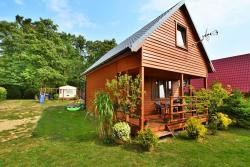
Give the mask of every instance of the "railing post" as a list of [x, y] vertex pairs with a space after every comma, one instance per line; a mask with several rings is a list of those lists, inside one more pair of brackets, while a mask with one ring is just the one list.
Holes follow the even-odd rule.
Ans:
[[170, 124], [172, 122], [173, 118], [173, 98], [174, 97], [170, 96]]

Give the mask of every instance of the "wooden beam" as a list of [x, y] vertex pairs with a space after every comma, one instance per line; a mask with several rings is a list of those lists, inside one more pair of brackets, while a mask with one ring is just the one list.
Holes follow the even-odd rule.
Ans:
[[140, 68], [141, 84], [141, 107], [140, 118], [139, 125], [140, 123], [139, 127], [140, 125], [140, 130], [144, 129], [144, 79], [145, 75], [144, 71], [144, 67], [143, 66]]
[[204, 88], [207, 89], [208, 88], [207, 77], [205, 77], [204, 79], [203, 77], [204, 84]]
[[[181, 73], [180, 78], [180, 89], [181, 103], [182, 107], [181, 105], [181, 111], [184, 111], [184, 105], [183, 107], [184, 101], [184, 84], [183, 86], [184, 82], [184, 77], [183, 73]], [[183, 113], [180, 115], [182, 119], [183, 117], [184, 119], [184, 113]]]

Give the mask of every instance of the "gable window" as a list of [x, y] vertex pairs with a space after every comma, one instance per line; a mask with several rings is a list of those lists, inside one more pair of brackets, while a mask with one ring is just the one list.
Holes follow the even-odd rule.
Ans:
[[171, 81], [159, 80], [155, 80], [154, 82], [153, 80], [152, 87], [152, 97], [153, 99], [157, 99], [168, 98], [170, 96], [171, 96], [172, 83]]
[[177, 26], [176, 29], [176, 45], [179, 47], [183, 48], [187, 48], [187, 39], [186, 34], [187, 36], [186, 29], [186, 28], [177, 23], [176, 26]]

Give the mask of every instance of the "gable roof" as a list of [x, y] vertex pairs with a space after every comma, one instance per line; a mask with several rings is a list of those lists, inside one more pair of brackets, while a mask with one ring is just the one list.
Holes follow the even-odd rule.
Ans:
[[[238, 89], [243, 92], [246, 93], [250, 91], [250, 53], [248, 54], [230, 57], [214, 60], [212, 61], [216, 69], [216, 71], [217, 72], [208, 74], [208, 85], [210, 86], [216, 81], [217, 81], [221, 82], [224, 86], [229, 85], [234, 89]], [[191, 83], [196, 89], [202, 88], [202, 84], [203, 85], [201, 80], [192, 80]]]
[[[108, 52], [99, 59], [84, 72], [83, 75], [95, 69], [106, 62], [117, 56], [121, 53], [127, 50], [129, 50], [133, 52], [137, 52], [141, 47], [145, 39], [150, 36], [153, 32], [165, 22], [167, 21], [170, 16], [183, 6], [187, 11], [189, 17], [191, 21], [193, 27], [200, 41], [200, 38], [187, 9], [184, 0], [182, 0], [171, 8], [162, 14], [152, 21], [135, 33], [126, 39]], [[202, 43], [201, 42], [201, 47], [204, 52], [206, 56], [207, 62], [208, 60], [209, 71], [211, 72], [215, 71], [212, 64]]]

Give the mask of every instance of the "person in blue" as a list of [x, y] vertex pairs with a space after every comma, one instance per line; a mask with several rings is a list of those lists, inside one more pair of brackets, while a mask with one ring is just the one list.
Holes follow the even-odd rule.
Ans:
[[40, 104], [44, 104], [45, 98], [45, 97], [44, 93], [41, 93], [40, 96], [40, 100], [39, 98]]

